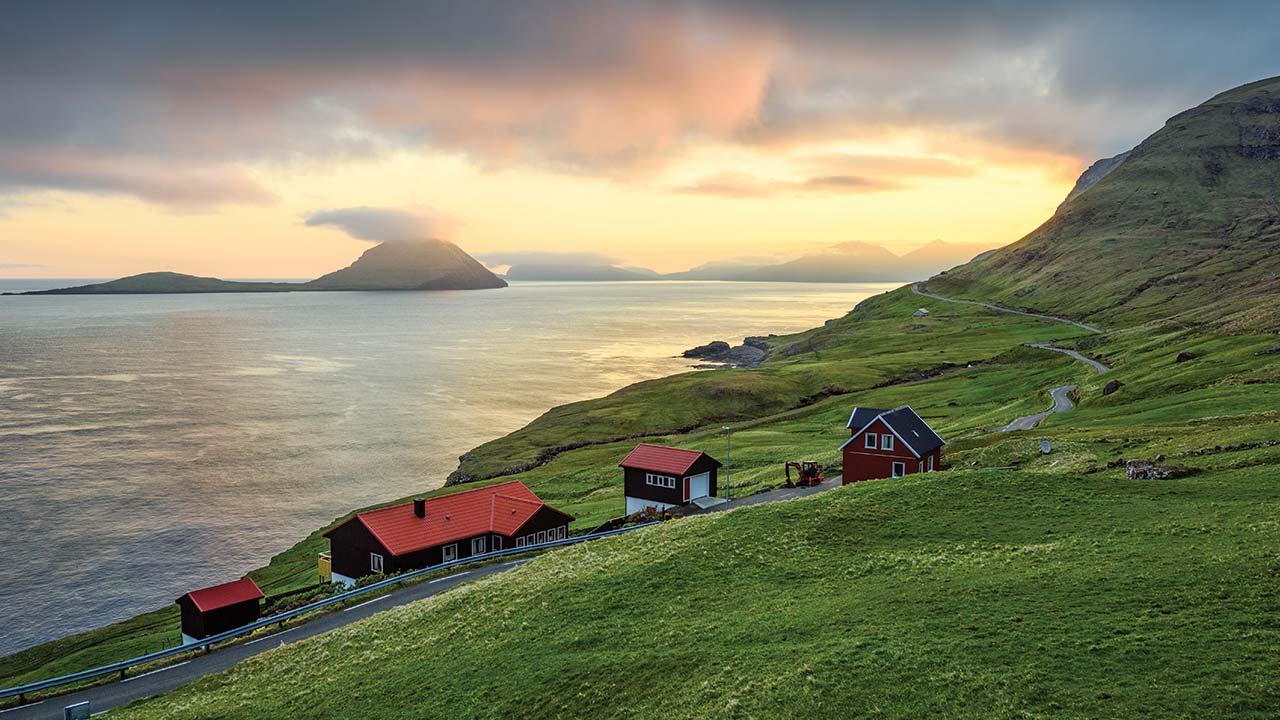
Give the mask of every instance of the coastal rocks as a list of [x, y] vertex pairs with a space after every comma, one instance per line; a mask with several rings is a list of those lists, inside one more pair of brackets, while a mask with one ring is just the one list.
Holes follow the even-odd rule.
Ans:
[[1123, 384], [1117, 380], [1111, 380], [1103, 387], [1102, 394], [1105, 396], [1113, 394], [1121, 388]]
[[681, 357], [688, 358], [711, 359], [714, 357], [730, 351], [731, 347], [727, 342], [721, 341], [714, 341], [707, 344], [692, 348], [683, 352]]
[[749, 336], [744, 339], [743, 344], [747, 346], [757, 348], [763, 351], [767, 352], [769, 348], [768, 345], [767, 338], [760, 336]]
[[1175, 359], [1175, 363], [1181, 363], [1186, 362], [1192, 360], [1196, 358], [1195, 354], [1188, 351], [1182, 351], [1178, 353]]
[[708, 364], [697, 366], [706, 368], [723, 367], [755, 367], [761, 364], [767, 355], [767, 345], [762, 338], [752, 337], [745, 340], [743, 345], [732, 347], [726, 342], [716, 341], [687, 350], [683, 353], [681, 357], [707, 360]]

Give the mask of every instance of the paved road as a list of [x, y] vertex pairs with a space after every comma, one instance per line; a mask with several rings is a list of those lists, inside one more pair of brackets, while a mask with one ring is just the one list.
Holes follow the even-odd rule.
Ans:
[[1041, 349], [1053, 351], [1066, 354], [1078, 360], [1086, 363], [1092, 366], [1099, 374], [1108, 372], [1111, 368], [1100, 362], [1084, 355], [1074, 350], [1056, 347], [1048, 343], [1030, 343], [1026, 346]]
[[[174, 689], [212, 673], [227, 669], [248, 658], [274, 648], [323, 633], [398, 606], [434, 595], [468, 581], [507, 570], [529, 560], [522, 559], [506, 563], [490, 565], [401, 588], [383, 596], [325, 615], [274, 634], [240, 644], [225, 646], [186, 661], [124, 679], [0, 712], [0, 720], [25, 720], [33, 718], [63, 718], [63, 707], [88, 700], [94, 715], [124, 705], [135, 700]], [[822, 485], [810, 488], [783, 488], [734, 500], [727, 506], [723, 504], [702, 512], [713, 512], [745, 506], [787, 500], [810, 495], [840, 486], [841, 475], [826, 478]]]
[[1047, 319], [1072, 325], [1096, 334], [1101, 334], [1102, 330], [1075, 320], [1052, 315], [1020, 310], [984, 302], [964, 300], [949, 298], [930, 293], [922, 290], [919, 283], [914, 283], [911, 288], [915, 294], [945, 302], [975, 305], [981, 306], [998, 311]]
[[1077, 385], [1072, 384], [1054, 388], [1049, 391], [1054, 403], [1053, 407], [1043, 412], [1017, 418], [1007, 425], [995, 428], [995, 432], [1006, 432], [1018, 430], [1028, 430], [1033, 428], [1041, 421], [1055, 412], [1065, 412], [1071, 410], [1074, 406], [1069, 397], [1070, 393], [1076, 389]]
[[277, 647], [320, 634], [368, 617], [385, 610], [434, 595], [468, 581], [507, 570], [529, 560], [522, 559], [500, 564], [489, 565], [405, 587], [386, 595], [321, 616], [283, 631], [241, 644], [224, 646], [213, 651], [157, 670], [128, 677], [124, 679], [0, 712], [0, 720], [53, 719], [61, 720], [65, 706], [85, 701], [91, 701], [91, 711], [95, 714], [124, 705], [137, 699], [174, 689], [212, 673], [224, 670], [248, 658]]

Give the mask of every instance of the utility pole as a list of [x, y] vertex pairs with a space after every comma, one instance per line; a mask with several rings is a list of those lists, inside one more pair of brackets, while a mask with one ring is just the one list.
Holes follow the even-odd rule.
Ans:
[[725, 475], [726, 505], [730, 504], [731, 498], [731, 438], [732, 428], [724, 425], [722, 429], [726, 432], [727, 451], [726, 458]]

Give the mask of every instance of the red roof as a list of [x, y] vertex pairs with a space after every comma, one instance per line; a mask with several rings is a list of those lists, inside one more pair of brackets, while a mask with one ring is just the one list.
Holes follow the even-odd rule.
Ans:
[[264, 595], [252, 578], [247, 578], [190, 592], [182, 597], [189, 597], [197, 609], [202, 612], [207, 612], [243, 602], [262, 598]]
[[[491, 532], [508, 536], [513, 534], [546, 505], [520, 481], [511, 481], [490, 486], [427, 499], [425, 518], [417, 518], [412, 502], [357, 514], [347, 522], [361, 522], [392, 555], [401, 555], [434, 546]], [[346, 522], [325, 531], [325, 537]]]
[[[697, 451], [647, 444], [639, 444], [625, 457], [620, 466], [680, 476], [685, 475], [689, 470], [705, 453]], [[718, 468], [721, 463], [712, 459]]]

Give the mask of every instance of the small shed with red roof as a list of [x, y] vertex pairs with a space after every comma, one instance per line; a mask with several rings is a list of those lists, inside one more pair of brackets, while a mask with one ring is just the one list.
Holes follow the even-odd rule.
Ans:
[[350, 584], [360, 577], [379, 573], [390, 574], [417, 569], [509, 548], [521, 547], [567, 538], [569, 524], [575, 517], [547, 505], [519, 480], [494, 485], [359, 513], [326, 531], [324, 536], [329, 538], [333, 581]]
[[259, 618], [260, 600], [265, 596], [251, 577], [186, 593], [175, 601], [181, 609], [181, 630], [183, 643], [187, 644], [255, 622]]
[[717, 493], [717, 471], [723, 464], [703, 452], [642, 443], [636, 446], [620, 464], [624, 471], [626, 514], [630, 515], [651, 508], [661, 511], [705, 497], [715, 497]]

